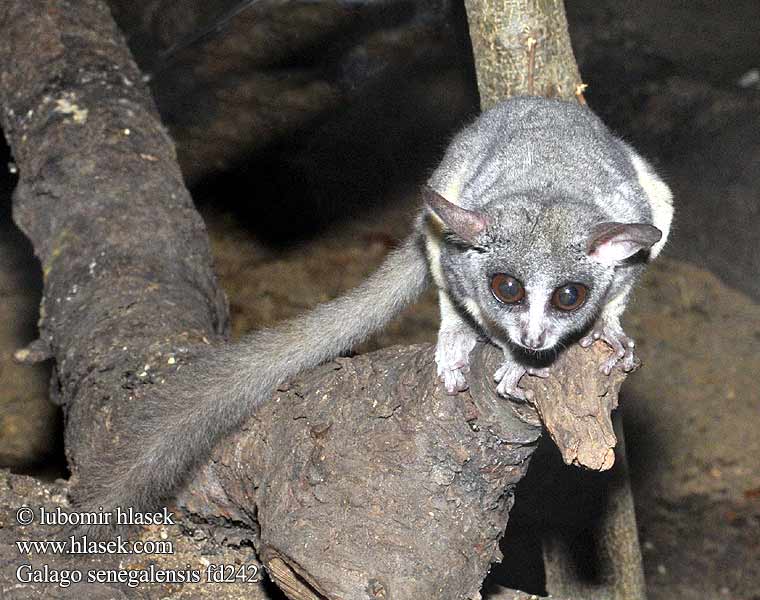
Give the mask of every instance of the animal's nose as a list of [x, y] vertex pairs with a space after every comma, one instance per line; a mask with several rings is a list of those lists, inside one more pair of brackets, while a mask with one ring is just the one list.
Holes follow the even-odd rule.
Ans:
[[543, 347], [546, 341], [547, 335], [546, 330], [542, 330], [539, 334], [527, 332], [522, 332], [521, 340], [524, 346], [531, 349], [537, 349]]

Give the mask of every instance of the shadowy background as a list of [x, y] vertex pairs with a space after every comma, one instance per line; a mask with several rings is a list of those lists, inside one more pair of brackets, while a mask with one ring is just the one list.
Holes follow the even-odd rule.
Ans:
[[[192, 9], [164, 0], [148, 0], [137, 9], [132, 1], [111, 0], [112, 9], [150, 83], [163, 117], [177, 143], [181, 166], [209, 228], [219, 276], [231, 302], [234, 336], [295, 315], [356, 285], [378, 265], [389, 248], [406, 233], [417, 203], [416, 190], [435, 165], [453, 132], [476, 115], [477, 97], [463, 7], [447, 1], [256, 4], [237, 14], [235, 0], [214, 0]], [[760, 388], [755, 375], [760, 367], [760, 143], [760, 4], [753, 0], [676, 3], [576, 0], [567, 3], [572, 38], [591, 106], [619, 134], [653, 160], [674, 190], [678, 212], [670, 246], [646, 276], [627, 315], [627, 327], [639, 341], [645, 366], [624, 386], [623, 410], [648, 584], [652, 600], [711, 599], [760, 600]], [[67, 476], [60, 441], [61, 415], [47, 400], [48, 366], [22, 367], [12, 362], [10, 353], [34, 339], [42, 277], [29, 245], [10, 220], [10, 194], [16, 177], [5, 169], [0, 177], [0, 466], [49, 478]], [[539, 550], [518, 510], [504, 542], [505, 566], [494, 578], [540, 594], [543, 584]], [[362, 351], [389, 344], [434, 340], [438, 320], [433, 293], [429, 294]], [[574, 476], [593, 485], [591, 473]]]

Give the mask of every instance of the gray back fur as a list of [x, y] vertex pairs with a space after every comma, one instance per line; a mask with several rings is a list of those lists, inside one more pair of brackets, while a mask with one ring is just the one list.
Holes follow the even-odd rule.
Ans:
[[480, 209], [493, 202], [502, 201], [509, 196], [547, 194], [583, 203], [605, 215], [610, 220], [633, 222], [646, 220], [649, 216], [649, 205], [638, 186], [627, 146], [613, 135], [592, 111], [575, 103], [532, 97], [519, 97], [504, 102], [485, 113], [454, 139], [440, 165], [430, 179], [430, 186], [450, 201], [467, 209]]

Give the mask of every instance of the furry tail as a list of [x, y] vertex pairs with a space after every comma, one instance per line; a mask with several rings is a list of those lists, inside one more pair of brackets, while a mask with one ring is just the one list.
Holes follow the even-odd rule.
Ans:
[[113, 510], [117, 507], [149, 510], [171, 494], [193, 467], [210, 454], [213, 447], [223, 436], [239, 427], [274, 391], [277, 385], [303, 371], [344, 353], [382, 327], [423, 292], [428, 282], [428, 270], [422, 241], [416, 231], [400, 248], [390, 254], [375, 274], [347, 295], [321, 305], [310, 312], [273, 328], [254, 333], [239, 342], [213, 349], [196, 362], [186, 365], [168, 382], [160, 387], [129, 416], [119, 449], [104, 458], [95, 475], [80, 483], [74, 494], [76, 504]]

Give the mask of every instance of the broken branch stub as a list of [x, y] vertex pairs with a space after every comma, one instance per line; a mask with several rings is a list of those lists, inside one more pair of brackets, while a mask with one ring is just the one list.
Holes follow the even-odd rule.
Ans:
[[547, 431], [558, 448], [566, 464], [601, 472], [611, 469], [615, 461], [615, 447], [617, 443], [611, 416], [618, 404], [618, 392], [627, 375], [621, 369], [613, 369], [609, 377], [599, 371], [599, 366], [613, 351], [602, 342], [597, 342], [588, 351], [577, 345], [570, 346], [552, 366], [552, 374], [548, 379], [524, 378], [522, 386], [535, 392], [534, 404]]

